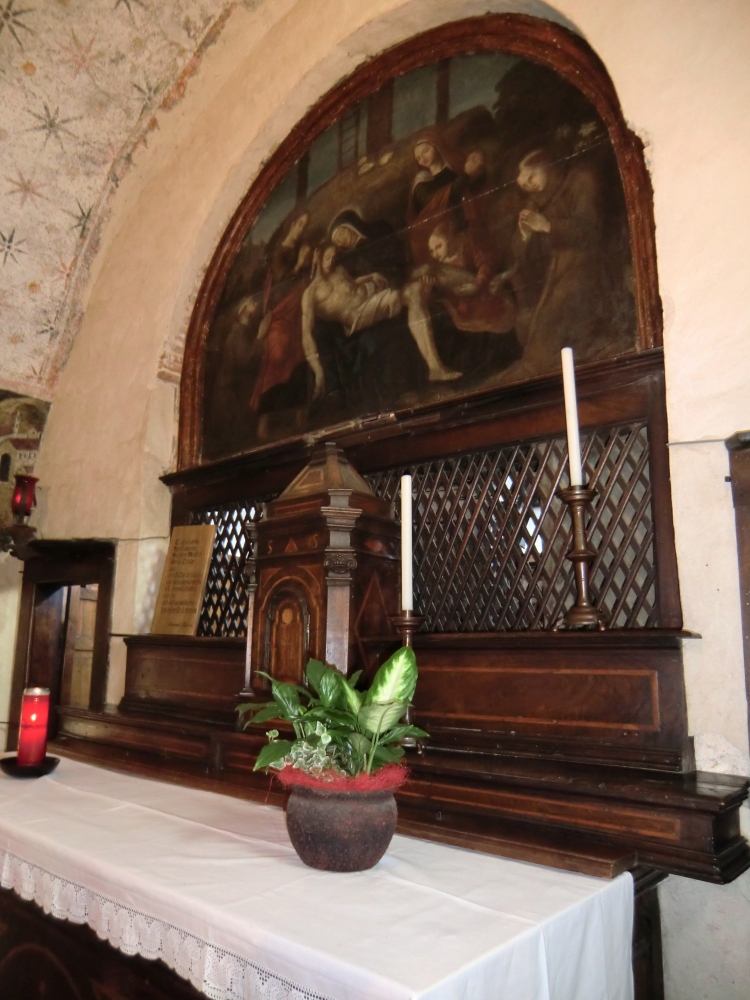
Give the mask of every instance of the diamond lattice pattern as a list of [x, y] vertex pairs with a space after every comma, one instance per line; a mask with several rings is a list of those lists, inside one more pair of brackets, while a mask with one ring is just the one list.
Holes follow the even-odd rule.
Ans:
[[[394, 502], [398, 513], [401, 474], [409, 471], [413, 475], [415, 604], [429, 632], [519, 631], [551, 628], [575, 599], [573, 568], [566, 558], [572, 535], [569, 511], [554, 493], [567, 482], [567, 444], [562, 436], [371, 473], [366, 478], [376, 494]], [[592, 597], [615, 628], [658, 627], [647, 431], [644, 424], [630, 424], [591, 431], [582, 442], [585, 477], [598, 491], [588, 525], [589, 539], [597, 554], [592, 570]], [[193, 523], [218, 525], [198, 634], [202, 636], [246, 636], [247, 594], [243, 571], [248, 549], [243, 524], [260, 517], [260, 501], [247, 501], [194, 512]]]
[[[550, 628], [576, 598], [572, 566], [566, 558], [572, 535], [569, 512], [554, 492], [567, 482], [567, 446], [564, 438], [558, 437], [377, 472], [366, 477], [376, 494], [399, 503], [400, 476], [407, 471], [413, 475], [415, 605], [426, 620], [425, 630], [436, 632], [513, 631]], [[657, 627], [657, 616], [647, 430], [640, 424], [591, 431], [583, 445], [585, 477], [599, 491], [588, 525], [589, 539], [598, 554], [592, 568], [592, 596], [614, 627]]]
[[217, 528], [202, 610], [197, 635], [202, 636], [227, 637], [246, 637], [247, 625], [248, 597], [243, 571], [247, 555], [247, 540], [244, 530], [244, 524], [258, 518], [260, 508], [258, 502], [247, 501], [194, 512], [191, 519], [193, 524], [215, 524]]

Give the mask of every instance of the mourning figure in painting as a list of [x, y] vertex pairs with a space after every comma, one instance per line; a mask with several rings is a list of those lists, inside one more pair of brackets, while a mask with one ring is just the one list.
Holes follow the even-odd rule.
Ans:
[[428, 249], [433, 262], [414, 271], [426, 285], [434, 287], [434, 297], [445, 306], [457, 330], [468, 332], [505, 334], [514, 328], [516, 315], [515, 300], [512, 288], [504, 274], [498, 273], [498, 263], [485, 240], [477, 239], [470, 228], [457, 229], [451, 219], [447, 219], [434, 228], [428, 239]]
[[329, 226], [330, 241], [338, 250], [337, 261], [353, 279], [376, 273], [381, 275], [392, 285], [397, 287], [405, 284], [408, 268], [402, 242], [393, 226], [382, 220], [366, 221], [356, 209], [348, 209], [338, 213]]
[[275, 386], [285, 383], [305, 357], [302, 345], [301, 308], [302, 297], [309, 281], [311, 250], [310, 244], [301, 240], [309, 219], [309, 214], [304, 212], [294, 219], [286, 235], [272, 250], [263, 295], [263, 316], [258, 329], [257, 340], [262, 346], [262, 359], [249, 404], [251, 409], [257, 411], [264, 393]]
[[460, 203], [460, 190], [457, 185], [461, 168], [458, 155], [449, 149], [434, 128], [424, 134], [414, 147], [413, 155], [419, 169], [413, 181], [407, 214], [410, 254], [414, 264], [419, 265], [429, 261], [428, 243], [429, 234], [433, 226]]

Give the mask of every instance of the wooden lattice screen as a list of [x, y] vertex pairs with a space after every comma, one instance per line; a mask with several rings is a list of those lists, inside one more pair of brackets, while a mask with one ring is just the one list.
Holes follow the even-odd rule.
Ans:
[[191, 520], [195, 524], [213, 524], [217, 526], [211, 563], [209, 570], [204, 601], [197, 632], [198, 636], [245, 637], [247, 633], [248, 597], [243, 573], [247, 552], [247, 540], [244, 529], [245, 524], [258, 518], [260, 509], [258, 501], [242, 501], [235, 503], [193, 512]]
[[[397, 512], [400, 475], [412, 473], [414, 497], [414, 574], [417, 611], [426, 618], [425, 629], [434, 632], [518, 631], [551, 628], [574, 599], [573, 568], [565, 557], [572, 541], [569, 511], [554, 494], [567, 480], [567, 447], [564, 437], [554, 437], [373, 472], [366, 477], [375, 494], [394, 501]], [[583, 443], [584, 468], [589, 482], [599, 490], [589, 524], [589, 538], [598, 555], [592, 567], [592, 594], [614, 628], [648, 628], [658, 626], [647, 431], [644, 423], [634, 423], [589, 431]], [[216, 523], [217, 535], [198, 635], [245, 636], [247, 599], [242, 572], [247, 549], [242, 525], [259, 514], [256, 500], [194, 513], [194, 523]]]

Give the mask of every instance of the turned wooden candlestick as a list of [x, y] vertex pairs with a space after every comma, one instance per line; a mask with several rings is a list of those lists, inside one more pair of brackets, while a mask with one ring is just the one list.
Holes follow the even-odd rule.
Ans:
[[586, 529], [586, 514], [587, 508], [597, 494], [597, 490], [581, 486], [572, 486], [566, 489], [561, 487], [557, 494], [570, 508], [573, 522], [573, 544], [566, 556], [574, 563], [577, 596], [576, 602], [553, 627], [554, 632], [562, 627], [573, 628], [597, 627], [601, 632], [607, 629], [607, 618], [591, 603], [589, 589], [590, 566], [597, 553], [589, 546]]
[[[389, 620], [401, 637], [403, 646], [412, 646], [412, 639], [414, 634], [424, 622], [424, 617], [415, 614], [410, 610], [403, 610], [397, 615], [389, 616]], [[401, 746], [415, 748], [420, 752], [422, 747], [414, 737], [406, 736], [400, 742]], [[408, 707], [402, 721], [407, 725], [412, 725], [411, 707]]]

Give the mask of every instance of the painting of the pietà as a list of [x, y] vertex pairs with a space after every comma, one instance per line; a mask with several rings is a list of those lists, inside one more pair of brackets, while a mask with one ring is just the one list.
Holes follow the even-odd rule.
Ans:
[[319, 134], [274, 190], [246, 232], [230, 268], [207, 335], [204, 376], [203, 457], [210, 460], [356, 418], [417, 408], [437, 401], [543, 375], [558, 369], [560, 347], [573, 346], [578, 364], [634, 350], [636, 337], [631, 252], [624, 198], [614, 152], [601, 119], [583, 95], [552, 70], [516, 56], [492, 53], [453, 57], [394, 78]]

